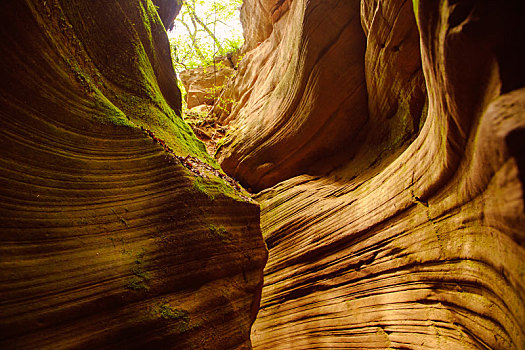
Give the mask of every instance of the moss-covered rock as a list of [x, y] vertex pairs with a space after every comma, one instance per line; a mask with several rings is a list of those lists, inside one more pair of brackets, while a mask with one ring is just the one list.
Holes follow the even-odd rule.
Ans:
[[[259, 300], [266, 251], [259, 227], [259, 208], [254, 202], [238, 196], [234, 182], [221, 182], [219, 187], [216, 182], [224, 176], [180, 116], [181, 103], [164, 26], [152, 1], [8, 0], [0, 2], [0, 202], [0, 348], [187, 348], [196, 347], [230, 348], [248, 345], [250, 328]], [[228, 241], [219, 244], [206, 225], [211, 222], [228, 231]], [[208, 170], [209, 175], [196, 171], [184, 160], [190, 158]], [[204, 194], [193, 189], [195, 180], [203, 184]]]

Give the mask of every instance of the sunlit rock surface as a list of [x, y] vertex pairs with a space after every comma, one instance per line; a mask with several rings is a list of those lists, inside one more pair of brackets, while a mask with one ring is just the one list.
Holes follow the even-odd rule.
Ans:
[[152, 1], [39, 1], [4, 0], [0, 2], [0, 210], [0, 349], [59, 349], [63, 348], [110, 349], [215, 349], [250, 348], [249, 332], [258, 307], [266, 250], [260, 234], [258, 206], [226, 182], [217, 171], [204, 163], [214, 164], [188, 127], [180, 120], [180, 96], [170, 59], [168, 38]]
[[179, 75], [186, 91], [186, 100], [187, 108], [190, 109], [202, 105], [213, 105], [217, 100], [223, 88], [227, 81], [236, 71], [232, 68], [222, 64], [203, 68], [195, 68], [182, 71]]
[[[362, 128], [368, 119], [364, 63], [365, 36], [361, 27], [359, 3], [350, 1], [329, 2], [298, 1], [277, 1], [265, 10], [249, 1], [242, 6], [241, 17], [248, 34], [254, 32], [268, 32], [268, 38], [257, 38], [257, 47], [246, 53], [241, 63], [230, 94], [225, 94], [226, 99], [231, 98], [237, 101], [230, 115], [222, 117], [221, 121], [230, 122], [230, 132], [218, 149], [216, 155], [224, 170], [254, 190], [259, 190], [306, 171], [323, 174], [339, 165], [341, 155], [351, 152], [362, 142]], [[255, 28], [250, 24], [251, 18], [266, 18], [268, 22], [257, 19]], [[279, 14], [268, 18], [268, 8], [273, 8], [272, 13]], [[248, 35], [247, 48], [253, 46]], [[352, 87], [345, 90], [339, 87]], [[272, 30], [266, 30], [269, 24]]]
[[[261, 308], [251, 334], [254, 349], [382, 348], [439, 349], [525, 349], [525, 217], [524, 213], [525, 89], [522, 11], [520, 2], [430, 1], [400, 1], [325, 1], [321, 2], [291, 1], [247, 1], [243, 8], [248, 50], [229, 94], [240, 99], [230, 115], [221, 116], [234, 127], [217, 155], [225, 168], [253, 189], [267, 188], [256, 196], [262, 207], [261, 225], [270, 253], [266, 268]], [[250, 20], [249, 13], [264, 13], [266, 18]], [[271, 10], [284, 8], [274, 22]]]

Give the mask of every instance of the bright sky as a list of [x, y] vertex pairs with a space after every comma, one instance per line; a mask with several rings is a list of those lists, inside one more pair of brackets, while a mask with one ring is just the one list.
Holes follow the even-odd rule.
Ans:
[[[215, 19], [215, 15], [212, 11], [212, 6], [214, 2], [210, 0], [205, 1], [196, 1], [196, 12], [198, 16], [210, 26], [210, 29], [215, 31], [215, 35], [222, 41], [228, 38], [242, 36], [242, 26], [239, 17], [239, 11], [237, 7], [239, 5], [239, 1], [221, 0], [216, 0], [216, 4], [223, 4], [235, 8], [233, 15], [229, 18], [221, 19], [219, 14]], [[183, 37], [187, 35], [186, 30], [183, 25], [175, 21], [175, 25], [172, 30], [168, 32], [168, 37], [171, 38]], [[214, 25], [209, 23], [213, 23], [216, 19], [220, 20]], [[178, 19], [182, 16], [179, 14]]]

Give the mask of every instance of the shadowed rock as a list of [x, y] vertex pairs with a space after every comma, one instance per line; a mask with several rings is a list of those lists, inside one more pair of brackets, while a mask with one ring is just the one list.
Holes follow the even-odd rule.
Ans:
[[249, 333], [258, 308], [266, 250], [260, 234], [258, 206], [205, 162], [217, 167], [188, 127], [179, 118], [181, 102], [170, 58], [168, 39], [152, 1], [23, 1], [8, 0], [0, 2], [0, 103], [0, 349], [116, 348], [239, 349], [250, 348]]

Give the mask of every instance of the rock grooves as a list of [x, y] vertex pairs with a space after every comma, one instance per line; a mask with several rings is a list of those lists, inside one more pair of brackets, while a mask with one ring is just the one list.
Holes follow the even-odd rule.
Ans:
[[[268, 255], [259, 228], [259, 206], [245, 196], [235, 182], [218, 171], [216, 165], [179, 115], [181, 102], [171, 61], [167, 36], [154, 4], [150, 1], [5, 0], [0, 2], [0, 129], [0, 349], [59, 349], [63, 348], [108, 349], [160, 348], [167, 349], [250, 349], [249, 333], [259, 305], [263, 268]], [[163, 1], [161, 14], [167, 22], [178, 10], [176, 3]]]
[[245, 186], [263, 190], [255, 198], [261, 203], [261, 224], [269, 252], [260, 311], [251, 333], [254, 349], [322, 349], [326, 348], [423, 349], [525, 349], [525, 225], [523, 160], [525, 117], [524, 65], [514, 63], [524, 59], [523, 49], [516, 46], [525, 36], [522, 5], [517, 0], [503, 3], [456, 1], [283, 1], [245, 1], [242, 12], [247, 52], [236, 77], [225, 93], [240, 100], [229, 115], [221, 115], [221, 120], [230, 123], [230, 131], [217, 154], [222, 166]]
[[156, 137], [154, 133], [142, 127], [140, 128], [157, 143], [161, 145], [165, 151], [178, 160], [179, 162], [196, 176], [207, 179], [209, 178], [205, 173], [210, 173], [228, 183], [232, 188], [236, 190], [239, 197], [248, 202], [254, 202], [251, 198], [245, 195], [247, 194], [242, 188], [237, 181], [215, 168], [204, 162], [198, 158], [190, 155], [184, 157], [176, 155], [170, 147], [166, 145], [166, 142]]

